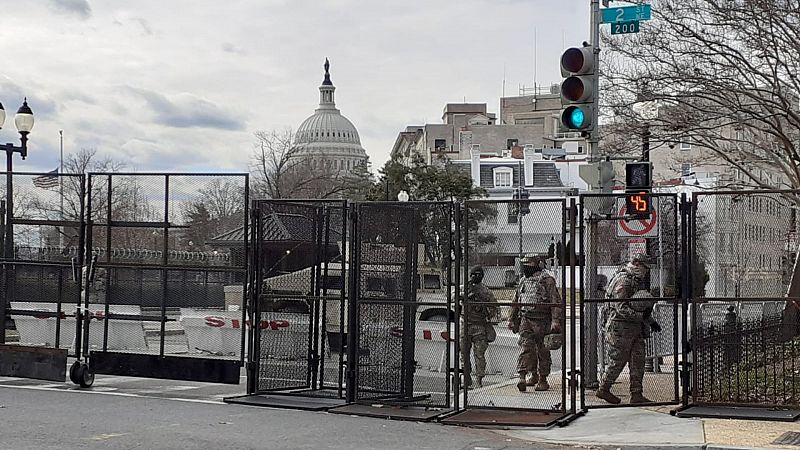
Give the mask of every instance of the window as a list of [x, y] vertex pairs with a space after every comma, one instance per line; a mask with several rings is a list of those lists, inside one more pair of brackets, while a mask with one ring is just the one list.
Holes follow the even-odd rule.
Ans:
[[441, 284], [439, 275], [433, 274], [423, 274], [423, 289], [441, 289]]
[[690, 176], [691, 172], [691, 163], [682, 163], [681, 166], [681, 175], [685, 177]]
[[324, 285], [325, 289], [330, 289], [341, 290], [343, 287], [343, 281], [341, 276], [325, 275], [324, 280]]
[[494, 187], [511, 187], [513, 184], [513, 171], [511, 168], [503, 167], [494, 169]]
[[446, 151], [447, 144], [445, 139], [435, 139], [434, 142], [434, 147], [435, 151]]
[[685, 151], [691, 150], [691, 144], [684, 139], [681, 139], [679, 146], [680, 150]]
[[505, 147], [509, 150], [513, 148], [514, 147], [518, 146], [518, 139], [515, 139], [511, 138], [513, 139], [507, 139], [507, 147]]

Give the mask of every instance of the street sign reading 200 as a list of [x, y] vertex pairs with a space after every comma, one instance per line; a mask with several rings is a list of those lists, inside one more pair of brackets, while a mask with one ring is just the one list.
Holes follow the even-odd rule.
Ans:
[[606, 8], [601, 10], [602, 14], [602, 23], [606, 23], [611, 24], [611, 34], [621, 34], [638, 33], [640, 29], [639, 25], [639, 21], [651, 19], [651, 6], [648, 4], [642, 4], [642, 5], [613, 8]]

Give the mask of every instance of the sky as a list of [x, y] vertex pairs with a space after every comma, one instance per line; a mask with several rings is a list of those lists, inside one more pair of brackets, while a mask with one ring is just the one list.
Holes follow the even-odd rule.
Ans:
[[61, 129], [65, 156], [87, 148], [125, 163], [131, 171], [247, 172], [254, 148], [256, 131], [296, 129], [317, 107], [325, 57], [329, 58], [338, 109], [355, 124], [375, 171], [385, 163], [398, 133], [409, 125], [440, 123], [444, 104], [463, 101], [488, 104], [489, 111], [497, 113], [505, 78], [505, 95], [518, 95], [520, 85], [550, 85], [561, 80], [557, 62], [563, 49], [588, 39], [589, 0], [433, 0], [414, 2], [391, 2], [382, 0], [40, 0], [32, 1], [0, 0], [4, 28], [0, 45], [0, 99], [8, 114], [0, 134], [0, 142], [20, 143], [12, 120], [25, 95], [36, 119], [26, 162], [15, 156], [15, 171], [50, 171], [58, 166]]

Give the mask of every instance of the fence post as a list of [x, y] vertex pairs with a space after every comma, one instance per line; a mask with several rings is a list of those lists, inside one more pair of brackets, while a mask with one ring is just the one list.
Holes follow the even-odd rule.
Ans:
[[737, 316], [734, 305], [729, 305], [725, 314], [723, 329], [724, 341], [723, 363], [726, 370], [738, 361], [738, 353], [739, 337], [737, 331]]

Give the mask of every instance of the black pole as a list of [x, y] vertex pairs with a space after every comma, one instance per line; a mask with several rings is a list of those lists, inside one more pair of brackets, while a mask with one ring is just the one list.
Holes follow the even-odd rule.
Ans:
[[387, 174], [386, 178], [385, 187], [385, 201], [389, 201], [389, 178]]
[[651, 134], [649, 128], [649, 123], [645, 123], [642, 134], [642, 162], [648, 162], [649, 160], [650, 144], [649, 139]]
[[2, 302], [0, 302], [0, 324], [2, 324], [2, 332], [0, 332], [0, 344], [5, 344], [5, 336], [7, 308], [8, 303], [12, 297], [10, 284], [11, 278], [10, 272], [11, 268], [11, 260], [13, 257], [13, 231], [12, 222], [13, 214], [12, 191], [13, 187], [12, 166], [13, 146], [10, 144], [6, 144], [5, 149], [7, 158], [6, 179], [6, 203], [5, 207], [6, 217], [5, 222], [4, 257], [6, 261], [3, 272], [4, 276], [4, 293]]
[[13, 213], [13, 180], [12, 169], [14, 147], [10, 144], [6, 144], [5, 150], [7, 158], [6, 171], [6, 220], [5, 257], [9, 260], [13, 258], [13, 229], [12, 225]]

